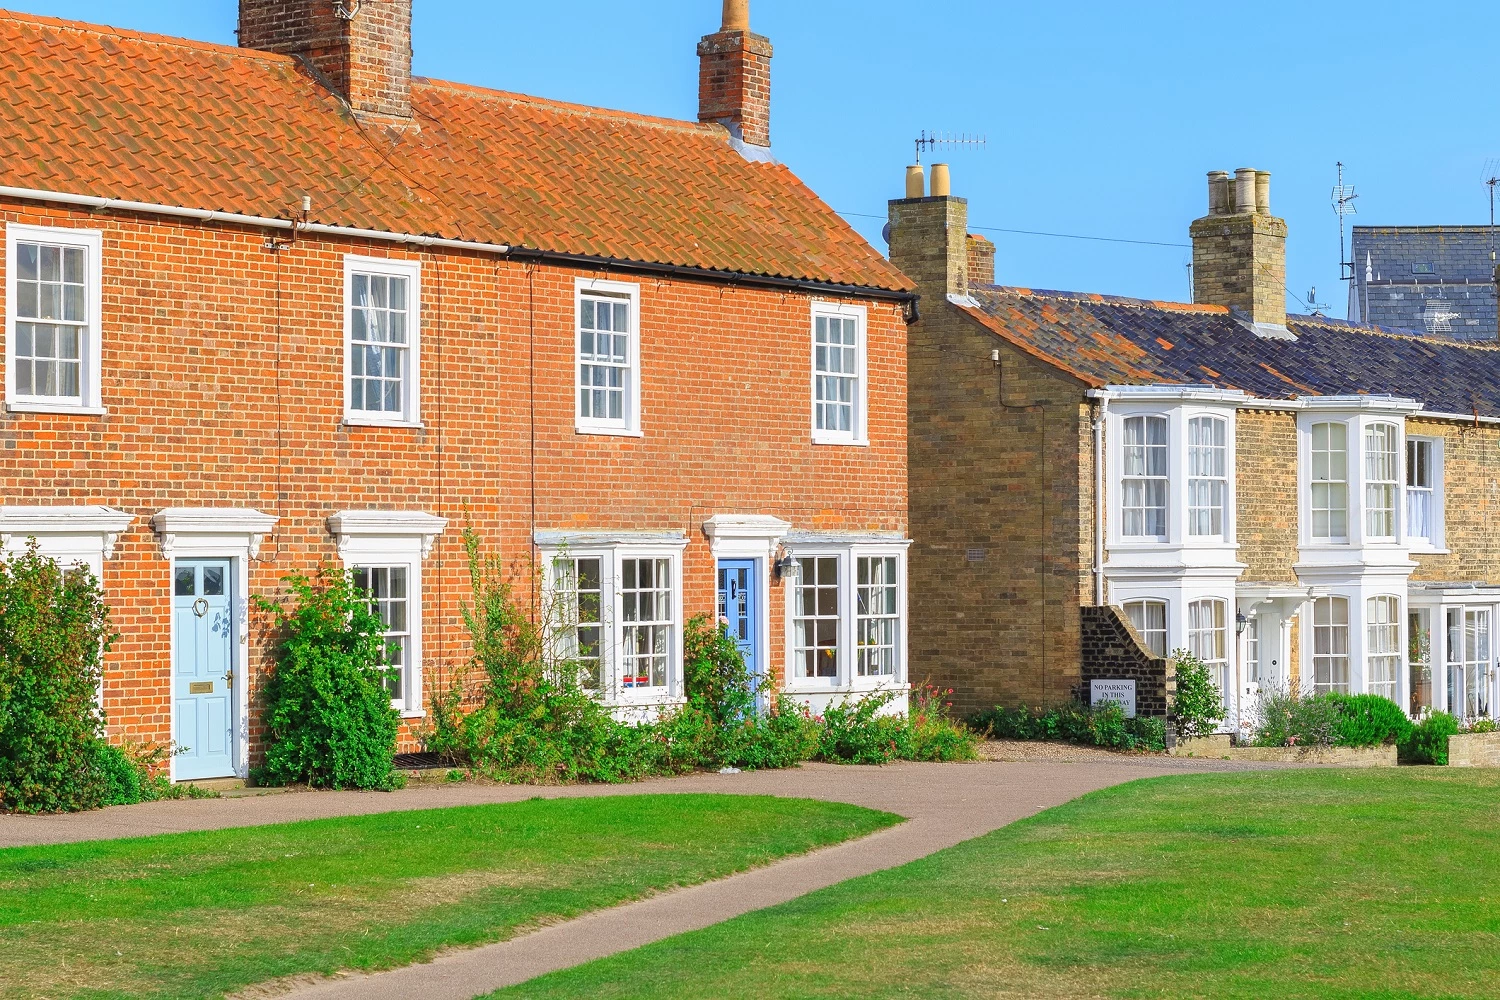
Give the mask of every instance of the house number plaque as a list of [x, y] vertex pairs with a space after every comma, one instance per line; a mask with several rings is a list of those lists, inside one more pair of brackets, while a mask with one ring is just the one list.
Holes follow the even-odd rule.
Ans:
[[214, 690], [214, 682], [210, 681], [202, 681], [200, 682], [191, 682], [189, 686], [189, 694], [211, 694]]

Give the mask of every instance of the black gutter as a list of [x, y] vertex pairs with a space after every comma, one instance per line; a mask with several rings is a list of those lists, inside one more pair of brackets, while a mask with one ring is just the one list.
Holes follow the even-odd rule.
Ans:
[[506, 257], [510, 259], [534, 260], [555, 265], [597, 269], [768, 289], [792, 291], [849, 298], [861, 298], [895, 302], [905, 305], [906, 321], [911, 324], [919, 319], [917, 304], [920, 296], [915, 292], [811, 280], [723, 271], [683, 265], [636, 261], [512, 246]]

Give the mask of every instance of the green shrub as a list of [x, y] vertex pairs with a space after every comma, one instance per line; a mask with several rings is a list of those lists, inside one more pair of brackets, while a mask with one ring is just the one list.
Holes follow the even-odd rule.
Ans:
[[66, 570], [54, 560], [41, 556], [33, 539], [24, 553], [0, 560], [0, 810], [47, 812], [96, 808], [108, 801], [110, 776], [101, 766], [100, 747], [104, 718], [97, 701], [104, 654], [116, 640], [100, 585], [90, 571], [81, 565]]
[[1334, 742], [1337, 746], [1356, 747], [1370, 747], [1399, 744], [1407, 740], [1413, 725], [1403, 710], [1388, 698], [1374, 694], [1346, 695], [1331, 695], [1339, 711]]
[[1203, 737], [1214, 733], [1224, 718], [1223, 695], [1209, 668], [1188, 650], [1174, 650], [1176, 690], [1171, 711], [1180, 738], [1189, 739]]
[[711, 626], [706, 615], [695, 615], [686, 622], [684, 630], [684, 674], [686, 693], [690, 704], [721, 726], [730, 725], [755, 714], [755, 694], [752, 680], [738, 646], [723, 623]]
[[126, 805], [139, 803], [144, 800], [143, 785], [148, 782], [142, 771], [128, 755], [123, 747], [100, 740], [96, 743], [94, 764], [103, 783], [102, 805]]
[[997, 708], [976, 716], [971, 723], [974, 728], [1001, 739], [1053, 741], [1128, 750], [1160, 751], [1165, 749], [1165, 725], [1163, 719], [1140, 716], [1128, 719], [1117, 702], [1104, 702], [1092, 708], [1075, 701], [1043, 710]]
[[1303, 697], [1295, 684], [1283, 689], [1272, 687], [1263, 688], [1256, 708], [1257, 724], [1252, 737], [1252, 744], [1265, 747], [1333, 746], [1339, 737], [1341, 722], [1341, 706], [1337, 699], [1329, 695]]
[[1465, 731], [1469, 733], [1492, 733], [1500, 729], [1495, 720], [1482, 718], [1472, 722], [1466, 727]]
[[818, 752], [821, 727], [804, 706], [798, 705], [783, 694], [778, 696], [765, 714], [749, 716], [724, 731], [718, 761], [722, 765], [751, 769], [778, 769], [792, 767], [811, 758]]
[[911, 752], [911, 732], [905, 717], [880, 714], [881, 710], [895, 699], [895, 692], [886, 691], [870, 694], [856, 701], [844, 699], [825, 710], [818, 746], [818, 758], [831, 763], [862, 764], [885, 764], [897, 759], [909, 759]]
[[1405, 741], [1397, 747], [1402, 760], [1415, 764], [1427, 764], [1448, 765], [1448, 737], [1459, 734], [1460, 728], [1457, 721], [1451, 714], [1435, 711], [1409, 730]]
[[257, 606], [274, 616], [272, 627], [278, 639], [265, 691], [266, 758], [256, 775], [258, 782], [272, 786], [300, 782], [322, 788], [390, 789], [401, 782], [392, 770], [399, 719], [385, 684], [388, 669], [384, 626], [366, 595], [355, 588], [350, 573], [325, 567], [316, 583], [298, 575], [286, 579], [291, 591], [291, 608], [258, 597]]
[[978, 735], [951, 716], [951, 702], [944, 701], [954, 693], [952, 689], [941, 689], [924, 684], [914, 690], [907, 720], [910, 733], [908, 741], [908, 759], [919, 761], [968, 761], [977, 759]]

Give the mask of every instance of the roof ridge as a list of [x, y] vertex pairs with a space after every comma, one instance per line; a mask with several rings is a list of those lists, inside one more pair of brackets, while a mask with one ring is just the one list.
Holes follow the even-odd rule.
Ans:
[[169, 47], [201, 51], [278, 63], [294, 63], [292, 57], [264, 51], [117, 27], [89, 22], [38, 15], [0, 9], [0, 20], [5, 20], [149, 43]]
[[1046, 298], [1085, 302], [1131, 308], [1148, 308], [1176, 312], [1193, 312], [1211, 314], [1229, 314], [1228, 307], [1206, 304], [1183, 303], [1166, 300], [1152, 300], [1134, 297], [1098, 293], [995, 285], [971, 289], [971, 291], [993, 292], [1038, 298]]
[[460, 82], [413, 76], [414, 85], [419, 83], [426, 89], [467, 93], [576, 114], [582, 117], [613, 119], [683, 132], [710, 135], [717, 131], [723, 131], [723, 126], [713, 123], [704, 123], [563, 101]]

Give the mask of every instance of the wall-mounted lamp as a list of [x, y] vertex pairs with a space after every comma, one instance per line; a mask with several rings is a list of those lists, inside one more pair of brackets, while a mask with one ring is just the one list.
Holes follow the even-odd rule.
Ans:
[[778, 551], [778, 557], [774, 563], [775, 575], [778, 580], [797, 575], [800, 569], [798, 561], [782, 546]]
[[1245, 631], [1249, 623], [1249, 619], [1241, 612], [1237, 612], [1235, 618], [1235, 630], [1237, 635], [1242, 635]]

